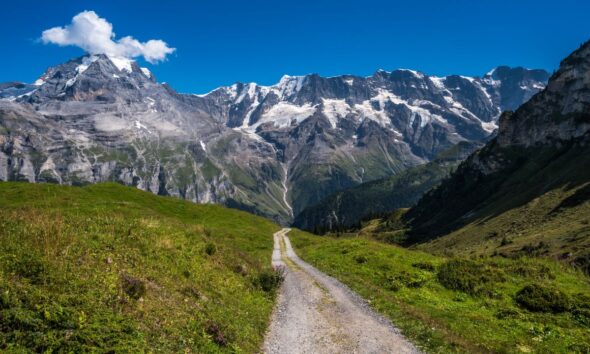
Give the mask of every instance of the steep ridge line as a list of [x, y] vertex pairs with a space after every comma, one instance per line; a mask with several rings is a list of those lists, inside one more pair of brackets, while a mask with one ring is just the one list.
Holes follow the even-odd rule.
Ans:
[[390, 321], [375, 313], [362, 298], [337, 280], [319, 271], [299, 258], [294, 252], [287, 234], [291, 229], [286, 228], [274, 234], [274, 246], [272, 260], [273, 267], [285, 269], [285, 278], [265, 341], [263, 349], [266, 353], [421, 353], [418, 349], [408, 341]]

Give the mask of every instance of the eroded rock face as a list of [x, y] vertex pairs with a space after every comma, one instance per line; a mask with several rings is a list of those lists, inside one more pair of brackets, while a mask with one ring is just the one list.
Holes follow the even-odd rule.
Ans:
[[345, 76], [326, 78], [315, 75], [296, 77], [284, 76], [277, 85], [236, 84], [217, 89], [205, 95], [179, 94], [165, 84], [159, 84], [149, 71], [126, 59], [94, 55], [85, 56], [51, 68], [34, 84], [7, 83], [0, 86], [0, 180], [77, 184], [116, 181], [155, 193], [175, 196], [202, 203], [222, 203], [251, 211], [287, 223], [302, 209], [343, 188], [390, 175], [430, 160], [439, 152], [461, 141], [483, 141], [493, 134], [500, 112], [521, 103], [546, 85], [547, 72], [500, 67], [480, 78], [453, 76], [438, 78], [410, 70], [380, 71], [369, 77]]
[[558, 71], [552, 76], [547, 89], [519, 109], [513, 114], [505, 114], [500, 121], [500, 133], [498, 137], [498, 143], [502, 146], [518, 145], [529, 146], [580, 137], [586, 134], [590, 128], [590, 45], [586, 43], [562, 62]]
[[506, 112], [500, 117], [498, 134], [481, 149], [473, 153], [460, 165], [455, 173], [438, 187], [425, 195], [405, 216], [406, 220], [413, 229], [413, 243], [439, 236], [478, 218], [484, 220], [521, 205], [553, 189], [568, 189], [588, 183], [590, 176], [587, 160], [590, 144], [590, 41], [586, 43], [561, 62], [560, 68], [549, 80], [547, 87], [513, 112]]

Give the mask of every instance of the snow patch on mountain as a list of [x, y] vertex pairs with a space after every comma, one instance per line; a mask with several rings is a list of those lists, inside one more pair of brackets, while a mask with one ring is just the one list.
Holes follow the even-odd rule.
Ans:
[[481, 124], [482, 128], [488, 132], [491, 133], [497, 129], [498, 128], [498, 124], [495, 122], [494, 121], [490, 122], [483, 122], [482, 120]]
[[89, 55], [91, 56], [86, 56], [82, 58], [82, 63], [76, 67], [75, 71], [76, 69], [77, 74], [81, 74], [85, 72], [91, 64], [97, 60], [98, 60], [98, 56], [94, 55]]
[[336, 129], [339, 119], [344, 117], [351, 112], [351, 107], [347, 104], [345, 100], [332, 99], [328, 99], [322, 98], [323, 109], [322, 112], [328, 119], [332, 127]]
[[359, 104], [355, 104], [354, 108], [358, 112], [360, 116], [360, 120], [363, 121], [367, 119], [374, 121], [383, 127], [387, 127], [391, 125], [391, 121], [384, 111], [380, 110], [375, 110], [371, 102], [373, 100], [367, 100]]
[[255, 95], [253, 91], [252, 95], [254, 96], [254, 101], [250, 107], [244, 119], [242, 124], [242, 128], [246, 128], [250, 125], [251, 117], [254, 111], [257, 109], [259, 104], [258, 95]]
[[308, 103], [300, 106], [285, 102], [279, 102], [268, 111], [262, 115], [259, 121], [248, 128], [252, 131], [255, 131], [260, 125], [271, 122], [277, 128], [285, 128], [289, 127], [293, 124], [298, 124], [313, 115], [317, 108]]
[[280, 98], [287, 98], [300, 91], [304, 82], [306, 78], [305, 76], [294, 76], [284, 75], [280, 80], [278, 84], [270, 88], [278, 90]]
[[150, 70], [144, 67], [142, 67], [140, 68], [143, 74], [147, 77], [151, 79], [152, 78], [152, 74]]
[[122, 57], [112, 56], [108, 56], [109, 60], [116, 66], [119, 71], [123, 71], [132, 72], [132, 66], [133, 60]]
[[434, 86], [440, 90], [446, 90], [446, 87], [444, 81], [447, 79], [444, 77], [436, 77], [433, 76], [429, 77], [430, 81], [432, 82]]
[[397, 69], [400, 71], [408, 72], [412, 74], [416, 77], [422, 79], [424, 78], [424, 74], [421, 73], [417, 71], [409, 69]]

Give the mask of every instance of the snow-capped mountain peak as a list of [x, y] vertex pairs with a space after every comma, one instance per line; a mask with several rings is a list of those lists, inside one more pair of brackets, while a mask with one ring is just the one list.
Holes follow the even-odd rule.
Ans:
[[280, 93], [279, 97], [283, 98], [287, 98], [300, 91], [307, 76], [294, 76], [284, 75], [280, 80], [278, 84], [271, 87], [275, 89]]
[[249, 132], [265, 131], [267, 126], [272, 129], [287, 130], [297, 126], [307, 119], [315, 116], [325, 119], [333, 130], [362, 125], [365, 120], [372, 121], [395, 134], [402, 132], [416, 136], [422, 129], [443, 129], [452, 143], [478, 136], [482, 139], [496, 130], [498, 117], [502, 111], [514, 109], [533, 94], [544, 87], [548, 74], [543, 71], [534, 71], [518, 68], [499, 67], [491, 71], [482, 78], [456, 75], [442, 77], [432, 76], [412, 69], [399, 69], [392, 71], [378, 70], [373, 76], [367, 77], [348, 75], [325, 78], [318, 75], [294, 76], [284, 75], [275, 85], [263, 86], [254, 83], [244, 84], [239, 83], [228, 87], [218, 89], [200, 97], [207, 101], [222, 93], [228, 106], [221, 112], [228, 112], [218, 119], [227, 121], [229, 126], [247, 128]]
[[[0, 85], [0, 122], [0, 145], [0, 179], [17, 178], [32, 181], [56, 181], [60, 183], [118, 181], [157, 193], [176, 195], [199, 202], [220, 202], [244, 207], [284, 221], [321, 198], [344, 187], [390, 175], [432, 159], [437, 153], [464, 141], [477, 142], [487, 139], [497, 127], [497, 117], [501, 111], [514, 108], [545, 86], [546, 73], [517, 68], [500, 67], [484, 78], [453, 75], [438, 77], [412, 70], [379, 71], [368, 77], [349, 75], [325, 77], [315, 74], [282, 77], [276, 84], [267, 86], [250, 83], [238, 83], [216, 89], [204, 95], [178, 94], [170, 86], [157, 83], [151, 73], [139, 67], [135, 61], [102, 55], [88, 55], [48, 69], [36, 84], [8, 83]], [[16, 132], [2, 136], [1, 131]]]

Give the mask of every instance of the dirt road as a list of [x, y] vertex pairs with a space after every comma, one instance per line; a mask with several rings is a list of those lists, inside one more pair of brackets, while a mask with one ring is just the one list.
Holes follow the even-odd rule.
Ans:
[[264, 353], [296, 353], [420, 353], [390, 322], [370, 309], [366, 302], [339, 281], [319, 271], [299, 258], [293, 250], [287, 234], [290, 230], [284, 229], [274, 234], [274, 247], [272, 259], [273, 266], [285, 268], [286, 276], [280, 291], [278, 301], [264, 345]]

